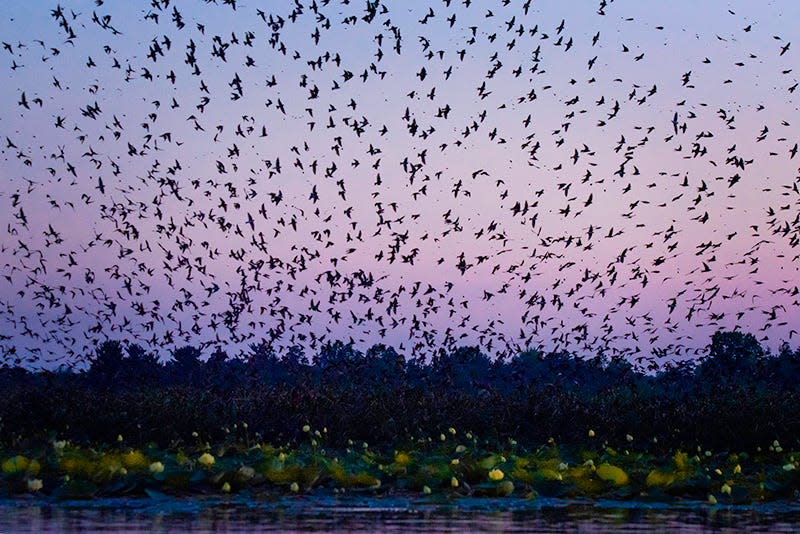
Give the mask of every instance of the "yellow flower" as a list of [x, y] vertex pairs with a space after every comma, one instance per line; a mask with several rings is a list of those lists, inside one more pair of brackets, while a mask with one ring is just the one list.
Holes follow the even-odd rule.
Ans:
[[27, 482], [27, 486], [29, 491], [34, 492], [41, 490], [43, 487], [43, 483], [41, 479], [37, 479], [35, 478], [33, 479], [29, 479]]
[[406, 466], [410, 463], [411, 459], [409, 454], [405, 452], [398, 452], [395, 456], [395, 461], [398, 465], [402, 466]]
[[455, 436], [456, 434], [456, 429], [452, 427], [451, 426], [448, 430], [451, 435]]
[[428, 495], [432, 494], [431, 493], [431, 489], [429, 486], [425, 485], [422, 489], [423, 494]]
[[222, 486], [222, 488], [221, 488], [224, 493], [228, 493], [231, 491], [231, 487], [229, 483], [227, 482], [225, 482]]
[[737, 464], [734, 469], [733, 472], [735, 474], [740, 474], [741, 472], [741, 466], [738, 464]]
[[459, 454], [464, 452], [466, 451], [466, 447], [463, 445], [458, 445], [455, 450], [455, 452]]
[[456, 488], [460, 487], [459, 486], [459, 482], [457, 478], [455, 477], [451, 477], [451, 487]]
[[310, 430], [310, 426], [306, 424], [302, 427], [302, 431], [305, 433], [309, 433], [311, 429]]
[[290, 490], [294, 493], [300, 492], [299, 491], [299, 486], [297, 482], [292, 482], [290, 486]]
[[163, 472], [164, 471], [164, 467], [163, 463], [159, 461], [156, 461], [151, 463], [149, 467], [149, 471], [154, 474], [158, 474]]
[[202, 465], [206, 467], [210, 467], [211, 466], [215, 463], [215, 459], [214, 456], [207, 452], [205, 453], [204, 453], [198, 458], [198, 462]]
[[495, 482], [500, 481], [504, 478], [504, 474], [503, 471], [497, 468], [495, 468], [490, 471], [489, 470], [488, 476], [490, 480], [495, 481]]
[[451, 465], [455, 466], [459, 465], [460, 462], [459, 459], [456, 458], [451, 460]]
[[712, 505], [716, 505], [718, 501], [717, 501], [716, 497], [712, 494], [709, 494], [708, 499], [708, 503]]
[[726, 483], [721, 486], [721, 493], [725, 494], [730, 495], [732, 490], [731, 486], [728, 484]]
[[588, 432], [588, 436], [591, 437], [595, 437], [595, 431], [592, 429], [591, 428]]

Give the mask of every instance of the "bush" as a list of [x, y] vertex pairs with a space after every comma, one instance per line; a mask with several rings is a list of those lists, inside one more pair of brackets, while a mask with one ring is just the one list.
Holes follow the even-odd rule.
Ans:
[[[174, 351], [166, 364], [137, 345], [108, 341], [98, 346], [88, 372], [33, 372], [11, 367], [0, 368], [0, 445], [50, 439], [55, 436], [79, 442], [114, 440], [119, 433], [137, 447], [152, 442], [162, 445], [194, 442], [193, 431], [208, 438], [224, 438], [234, 426], [246, 423], [250, 433], [278, 443], [298, 438], [304, 424], [330, 429], [331, 443], [348, 438], [390, 444], [421, 435], [432, 436], [452, 426], [499, 441], [511, 438], [537, 444], [549, 439], [577, 443], [586, 439], [589, 428], [599, 432], [613, 445], [692, 448], [698, 445], [751, 450], [777, 439], [790, 445], [800, 438], [800, 353], [784, 346], [776, 357], [764, 351], [752, 335], [724, 331], [713, 336], [708, 356], [697, 363], [671, 364], [647, 375], [622, 359], [579, 359], [564, 353], [548, 354], [532, 350], [494, 361], [475, 347], [463, 347], [451, 352], [440, 351], [430, 362], [406, 359], [389, 346], [377, 345], [362, 353], [349, 344], [329, 343], [309, 360], [298, 347], [279, 354], [266, 344], [254, 344], [242, 360], [218, 351], [204, 360], [201, 350], [187, 345]], [[632, 445], [625, 436], [636, 436]]]

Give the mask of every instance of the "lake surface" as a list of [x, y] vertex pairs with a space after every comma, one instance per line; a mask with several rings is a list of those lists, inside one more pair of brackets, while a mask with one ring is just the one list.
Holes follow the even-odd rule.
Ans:
[[528, 500], [463, 499], [454, 501], [399, 498], [342, 498], [296, 497], [267, 502], [233, 496], [229, 498], [197, 499], [109, 499], [86, 502], [82, 501], [52, 502], [41, 500], [0, 501], [0, 533], [24, 532], [39, 533], [70, 532], [92, 533], [107, 532], [195, 532], [284, 532], [409, 533], [502, 532], [735, 532], [745, 529], [751, 532], [797, 532], [800, 528], [800, 502], [746, 506], [709, 506], [704, 503], [669, 504], [574, 501], [546, 499]]

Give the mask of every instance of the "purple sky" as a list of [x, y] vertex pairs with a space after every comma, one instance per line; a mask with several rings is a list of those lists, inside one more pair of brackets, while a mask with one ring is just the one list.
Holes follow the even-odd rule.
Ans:
[[186, 343], [236, 352], [261, 339], [312, 349], [328, 339], [353, 340], [360, 349], [382, 341], [408, 354], [428, 355], [438, 348], [477, 343], [492, 355], [532, 347], [569, 350], [582, 355], [622, 353], [631, 358], [680, 359], [703, 352], [714, 330], [739, 328], [752, 332], [774, 351], [784, 340], [796, 345], [800, 224], [796, 45], [790, 40], [800, 9], [796, 2], [607, 2], [554, 2], [381, 1], [372, 15], [363, 0], [271, 3], [216, 1], [42, 3], [10, 0], [0, 16], [3, 64], [0, 161], [0, 349], [34, 366], [80, 361], [100, 339], [136, 341], [161, 353]]

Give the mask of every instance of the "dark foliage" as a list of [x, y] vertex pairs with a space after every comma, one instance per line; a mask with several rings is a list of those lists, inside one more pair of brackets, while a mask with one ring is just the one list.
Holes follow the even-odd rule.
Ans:
[[512, 438], [535, 445], [551, 437], [561, 442], [581, 442], [591, 428], [611, 444], [626, 444], [626, 435], [636, 436], [635, 446], [656, 448], [704, 446], [741, 451], [767, 445], [775, 439], [791, 445], [800, 439], [800, 351], [784, 347], [777, 356], [764, 351], [752, 335], [735, 332], [718, 332], [713, 338], [708, 356], [697, 363], [665, 366], [654, 375], [640, 372], [624, 359], [580, 359], [565, 355], [527, 351], [505, 360], [493, 361], [474, 347], [463, 347], [451, 353], [440, 352], [431, 362], [406, 360], [392, 348], [377, 344], [364, 353], [338, 341], [326, 346], [309, 360], [298, 348], [279, 355], [267, 345], [252, 345], [247, 359], [233, 359], [219, 351], [207, 357], [194, 347], [176, 349], [165, 364], [138, 346], [109, 341], [98, 347], [88, 372], [33, 372], [8, 367], [0, 369], [0, 444], [21, 445], [55, 437], [81, 442], [113, 441], [119, 433], [131, 444], [155, 443], [165, 446], [193, 441], [193, 431], [212, 441], [241, 430], [244, 422], [252, 437], [279, 443], [299, 438], [303, 424], [328, 429], [333, 446], [350, 439], [385, 445], [454, 427], [494, 440]]

